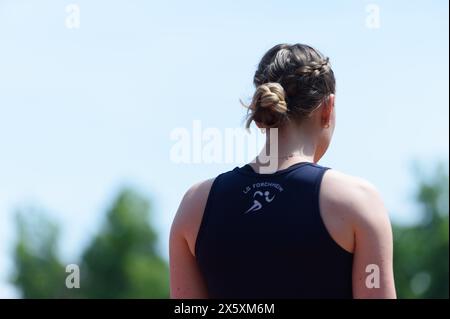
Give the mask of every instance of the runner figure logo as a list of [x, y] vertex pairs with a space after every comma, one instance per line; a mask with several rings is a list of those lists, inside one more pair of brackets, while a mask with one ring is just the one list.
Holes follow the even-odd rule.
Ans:
[[[264, 204], [264, 200], [266, 203], [270, 203], [275, 197], [275, 195], [269, 196], [271, 195], [269, 191], [265, 191], [264, 193], [261, 191], [255, 191], [253, 195], [254, 201], [253, 199], [253, 204], [248, 210], [243, 213], [246, 214], [250, 212], [259, 210], [261, 209], [263, 205], [262, 206], [261, 200]], [[254, 198], [258, 196], [258, 200]]]

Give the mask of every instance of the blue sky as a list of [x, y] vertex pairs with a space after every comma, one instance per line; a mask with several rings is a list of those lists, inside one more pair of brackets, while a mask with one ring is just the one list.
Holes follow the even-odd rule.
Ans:
[[[13, 270], [11, 258], [14, 240], [13, 215], [18, 206], [35, 206], [44, 208], [62, 227], [61, 252], [65, 261], [73, 263], [100, 225], [104, 212], [119, 189], [126, 184], [134, 186], [153, 201], [152, 221], [159, 230], [162, 254], [167, 257], [167, 243], [170, 224], [183, 193], [192, 184], [244, 163], [212, 164], [175, 164], [169, 160], [170, 132], [177, 127], [192, 128], [192, 120], [200, 120], [205, 127], [241, 127], [245, 111], [239, 104], [239, 99], [247, 100], [253, 94], [252, 79], [256, 64], [267, 49], [280, 42], [311, 44], [329, 56], [337, 77], [337, 126], [332, 144], [320, 164], [369, 180], [379, 189], [394, 220], [407, 223], [414, 220], [415, 213], [411, 198], [415, 185], [410, 162], [417, 160], [430, 167], [439, 160], [448, 161], [449, 74], [448, 55], [448, 1], [367, 1], [357, 0], [335, 1], [132, 1], [72, 1], [80, 7], [80, 29], [68, 29], [65, 25], [67, 1], [0, 0], [0, 297], [19, 296], [7, 280]], [[371, 29], [366, 26], [366, 4], [374, 3], [380, 8], [380, 29]]]

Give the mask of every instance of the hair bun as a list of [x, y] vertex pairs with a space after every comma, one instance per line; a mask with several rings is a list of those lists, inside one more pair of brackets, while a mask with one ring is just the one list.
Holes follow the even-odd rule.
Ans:
[[279, 83], [273, 82], [265, 83], [258, 86], [252, 100], [252, 102], [249, 107], [252, 112], [247, 122], [247, 128], [253, 120], [266, 127], [277, 127], [286, 116], [288, 110], [285, 98], [285, 91]]
[[256, 99], [256, 105], [264, 108], [268, 108], [272, 109], [277, 112], [283, 113], [287, 112], [287, 105], [285, 99], [285, 93], [283, 87], [278, 83], [266, 83], [259, 86], [256, 90], [254, 99]]

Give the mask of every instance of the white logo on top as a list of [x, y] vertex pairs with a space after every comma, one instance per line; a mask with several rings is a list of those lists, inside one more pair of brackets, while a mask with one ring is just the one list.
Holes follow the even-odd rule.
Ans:
[[262, 201], [268, 203], [272, 202], [275, 197], [275, 195], [269, 196], [271, 195], [269, 191], [265, 191], [264, 193], [261, 191], [255, 191], [253, 195], [253, 199], [254, 198], [258, 195], [260, 200], [256, 199], [253, 200], [253, 204], [248, 210], [243, 213], [246, 214], [250, 212], [251, 212], [260, 210], [263, 206], [261, 202]]

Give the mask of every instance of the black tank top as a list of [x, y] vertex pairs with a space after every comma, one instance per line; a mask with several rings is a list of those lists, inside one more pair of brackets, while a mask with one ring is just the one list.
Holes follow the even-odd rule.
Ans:
[[272, 174], [258, 174], [248, 165], [219, 175], [214, 181], [209, 194], [195, 247], [197, 261], [211, 298], [352, 298], [352, 265], [353, 255], [342, 248], [331, 238], [321, 218], [319, 207], [319, 191], [324, 172], [330, 168], [307, 162], [301, 162]]

